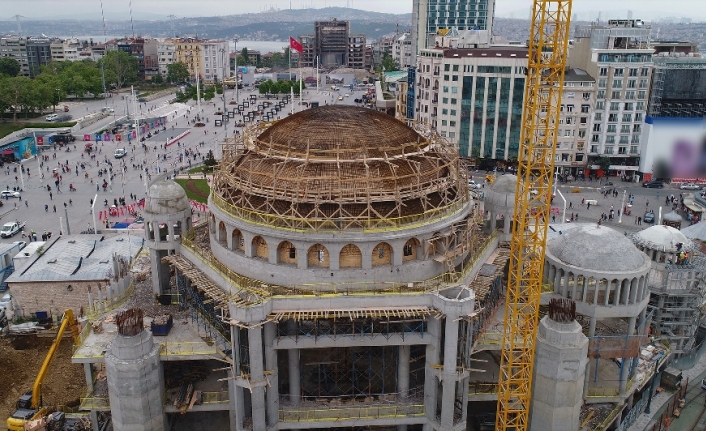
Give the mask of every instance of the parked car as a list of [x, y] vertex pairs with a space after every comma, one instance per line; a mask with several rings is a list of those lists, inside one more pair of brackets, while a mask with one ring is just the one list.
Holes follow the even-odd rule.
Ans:
[[643, 187], [648, 188], [662, 188], [664, 187], [664, 183], [662, 181], [658, 180], [651, 180], [653, 181], [644, 182], [642, 185]]
[[20, 192], [7, 190], [4, 190], [0, 192], [0, 198], [20, 198], [21, 196]]
[[126, 151], [125, 148], [118, 148], [120, 149], [116, 149], [114, 153], [114, 157], [117, 159], [119, 159], [125, 156], [126, 155]]
[[45, 120], [48, 122], [53, 122], [57, 120], [58, 116], [57, 114], [50, 114], [45, 117]]
[[646, 223], [650, 224], [654, 223], [655, 219], [655, 215], [653, 211], [651, 210], [647, 212], [646, 212], [643, 218], [643, 221]]
[[698, 185], [694, 183], [682, 183], [679, 188], [683, 190], [699, 190], [701, 187]]
[[471, 189], [479, 189], [483, 186], [477, 183], [473, 180], [469, 180], [468, 184]]

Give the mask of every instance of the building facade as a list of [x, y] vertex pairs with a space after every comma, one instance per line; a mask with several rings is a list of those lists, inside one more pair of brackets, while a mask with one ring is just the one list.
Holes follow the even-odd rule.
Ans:
[[560, 113], [561, 117], [557, 137], [555, 160], [555, 169], [558, 175], [564, 178], [571, 176], [583, 178], [587, 160], [587, 146], [595, 96], [595, 80], [582, 69], [569, 69], [565, 73], [564, 87], [561, 102]]
[[15, 59], [19, 63], [20, 67], [19, 76], [30, 76], [30, 70], [27, 49], [27, 39], [20, 37], [11, 36], [0, 38], [0, 57], [7, 57]]
[[175, 44], [173, 40], [168, 39], [158, 43], [157, 52], [158, 50], [158, 61], [159, 73], [166, 79], [168, 71], [168, 65], [174, 63], [176, 58], [175, 51]]
[[229, 65], [228, 61], [229, 49], [228, 42], [223, 40], [205, 40], [202, 44], [202, 65], [203, 79], [207, 81], [218, 82], [225, 80], [229, 75]]
[[334, 68], [342, 66], [361, 69], [366, 67], [366, 39], [364, 34], [351, 34], [349, 21], [341, 21], [333, 19], [329, 21], [316, 21], [314, 34], [299, 36], [299, 43], [303, 46], [303, 51], [299, 56], [299, 67], [316, 67], [318, 58], [318, 66], [325, 68]]
[[[578, 27], [575, 32], [576, 41], [569, 51], [568, 62], [570, 67], [583, 69], [597, 80], [593, 118], [591, 122], [590, 139], [588, 151], [588, 169], [590, 174], [607, 175], [624, 175], [630, 178], [639, 169], [641, 136], [647, 110], [647, 105], [653, 64], [652, 57], [653, 49], [647, 45], [651, 29], [640, 20], [610, 20], [607, 26], [597, 25]], [[607, 157], [610, 161], [609, 172], [602, 172], [599, 161]]]
[[424, 49], [433, 46], [433, 40], [439, 30], [450, 29], [454, 27], [460, 30], [491, 30], [494, 17], [495, 0], [413, 0], [413, 8], [411, 36], [413, 47], [413, 64], [416, 64], [417, 56]]
[[527, 49], [522, 47], [485, 45], [481, 48], [467, 48], [465, 43], [456, 41], [454, 49], [446, 46], [421, 51], [417, 67], [416, 120], [428, 123], [457, 147], [460, 155], [478, 158], [509, 160], [516, 158], [519, 146], [525, 79], [524, 71], [527, 64]]
[[395, 37], [393, 41], [392, 52], [392, 57], [397, 63], [400, 69], [404, 70], [415, 65], [413, 59], [414, 58], [412, 41], [410, 32], [405, 32]]
[[175, 50], [174, 53], [174, 62], [181, 62], [185, 64], [189, 71], [191, 78], [195, 79], [204, 75], [203, 67], [202, 42], [201, 40], [192, 38], [181, 38], [174, 41]]
[[27, 53], [27, 60], [30, 77], [36, 77], [40, 72], [41, 66], [47, 65], [51, 60], [51, 48], [50, 50], [51, 40], [48, 38], [28, 38], [26, 43]]

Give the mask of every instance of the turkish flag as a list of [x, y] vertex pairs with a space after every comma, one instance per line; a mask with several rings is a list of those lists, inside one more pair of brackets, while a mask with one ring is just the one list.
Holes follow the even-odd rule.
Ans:
[[290, 35], [290, 48], [300, 53], [304, 52], [303, 51], [303, 46], [296, 40], [292, 37]]

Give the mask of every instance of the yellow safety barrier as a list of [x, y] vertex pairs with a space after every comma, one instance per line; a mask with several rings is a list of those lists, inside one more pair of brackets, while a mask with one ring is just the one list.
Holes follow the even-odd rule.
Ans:
[[109, 397], [97, 397], [89, 395], [80, 398], [80, 403], [79, 410], [88, 411], [92, 410], [101, 411], [110, 411], [110, 404]]
[[494, 383], [469, 383], [469, 396], [477, 395], [498, 394], [498, 383], [496, 382]]
[[202, 392], [202, 404], [214, 404], [229, 403], [229, 395], [228, 391], [220, 391], [216, 392]]
[[211, 198], [216, 207], [234, 217], [244, 219], [253, 224], [279, 229], [300, 232], [313, 230], [318, 231], [339, 231], [347, 229], [361, 229], [365, 232], [380, 232], [411, 228], [432, 223], [437, 220], [451, 216], [461, 211], [466, 204], [464, 200], [457, 201], [447, 206], [408, 216], [374, 219], [343, 218], [335, 219], [323, 219], [301, 218], [289, 216], [274, 215], [238, 207], [226, 201], [218, 195], [212, 193]]
[[607, 397], [615, 397], [619, 396], [619, 388], [590, 388], [589, 386], [587, 397], [600, 397], [598, 398]]
[[132, 281], [126, 290], [120, 294], [109, 299], [94, 302], [94, 304], [88, 306], [86, 310], [86, 315], [89, 320], [94, 320], [97, 315], [108, 312], [124, 304], [134, 291], [134, 281]]
[[213, 355], [217, 354], [217, 348], [206, 345], [204, 342], [164, 342], [160, 344], [160, 355], [163, 356], [192, 355]]
[[374, 406], [319, 408], [289, 410], [291, 409], [279, 409], [279, 422], [315, 422], [368, 419], [415, 417], [424, 416], [425, 409], [423, 404], [409, 404], [411, 405], [389, 406]]

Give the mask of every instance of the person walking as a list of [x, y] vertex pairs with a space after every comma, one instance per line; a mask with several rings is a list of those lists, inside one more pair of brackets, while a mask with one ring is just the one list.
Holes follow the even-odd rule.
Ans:
[[53, 205], [53, 212], [56, 213], [56, 205]]
[[24, 201], [26, 207], [28, 207], [28, 201], [26, 198]]

